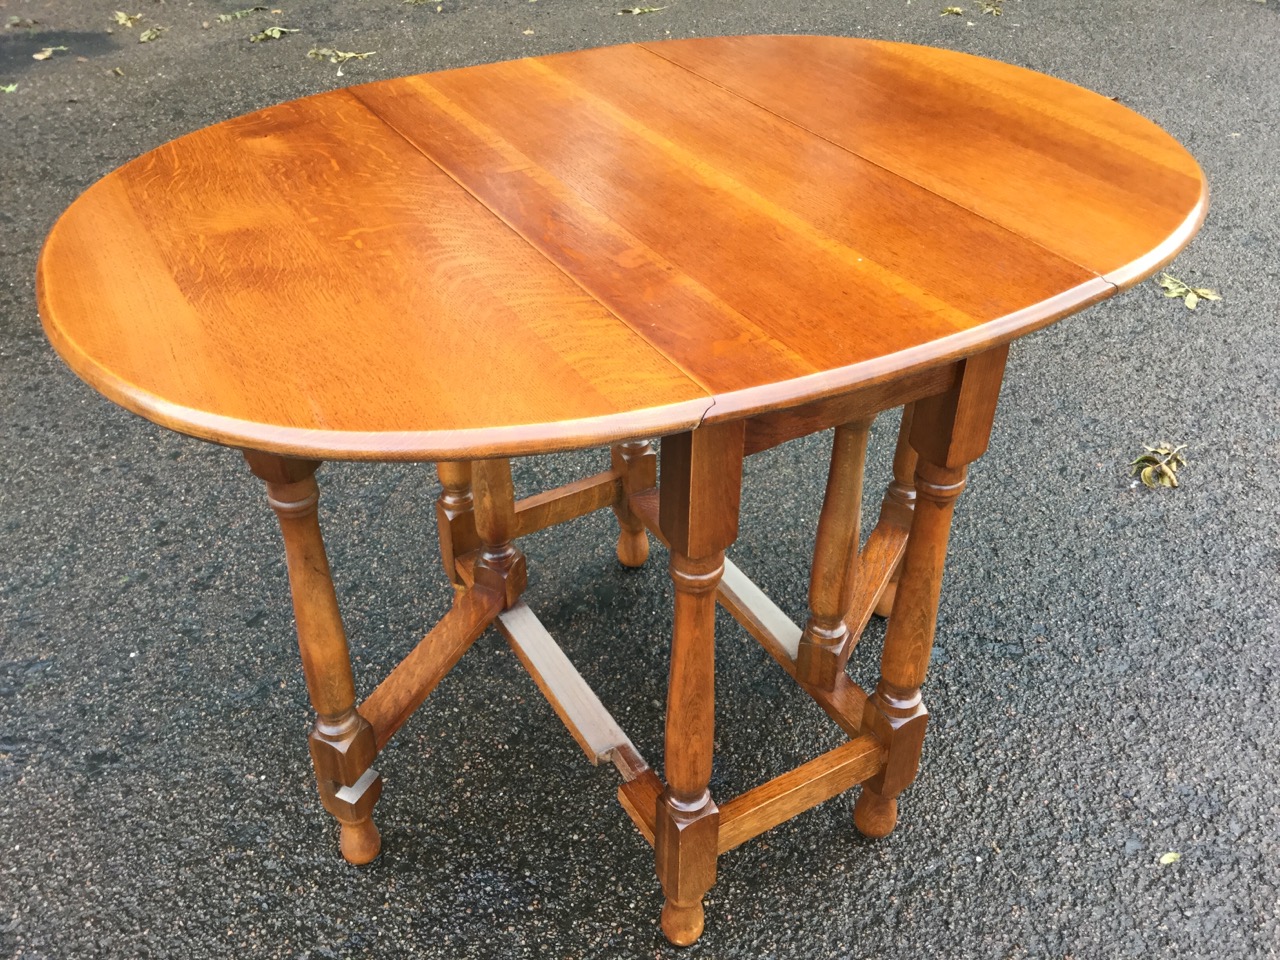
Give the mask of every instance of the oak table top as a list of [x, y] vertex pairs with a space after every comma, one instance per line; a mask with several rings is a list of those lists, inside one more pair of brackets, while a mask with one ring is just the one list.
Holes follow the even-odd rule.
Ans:
[[826, 397], [1003, 344], [1152, 274], [1189, 240], [1206, 212], [1206, 183], [1194, 159], [1159, 127], [1116, 102], [1054, 78], [970, 55], [897, 43], [815, 36], [747, 36], [636, 44], [471, 67], [335, 90], [220, 123], [163, 145], [95, 183], [58, 221], [39, 260], [39, 308], [52, 344], [79, 375], [115, 402], [169, 428], [225, 444], [315, 458], [447, 460], [547, 452], [677, 431]]

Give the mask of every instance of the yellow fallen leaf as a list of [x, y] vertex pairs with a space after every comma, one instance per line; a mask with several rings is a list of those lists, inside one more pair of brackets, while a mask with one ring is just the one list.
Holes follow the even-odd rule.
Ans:
[[1180, 853], [1171, 851], [1166, 853], [1160, 857], [1159, 862], [1162, 865], [1169, 865], [1178, 861], [1181, 857]]
[[1167, 273], [1162, 273], [1158, 283], [1165, 291], [1165, 298], [1181, 298], [1188, 309], [1195, 309], [1201, 299], [1213, 301], [1222, 300], [1221, 296], [1214, 290], [1209, 288], [1193, 288]]

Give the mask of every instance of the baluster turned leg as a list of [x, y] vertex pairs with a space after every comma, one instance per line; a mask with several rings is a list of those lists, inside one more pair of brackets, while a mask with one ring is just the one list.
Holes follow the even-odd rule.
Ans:
[[742, 423], [709, 426], [662, 440], [660, 500], [660, 525], [670, 545], [670, 573], [676, 590], [665, 734], [665, 790], [658, 802], [655, 833], [656, 868], [666, 899], [661, 918], [662, 931], [673, 944], [688, 945], [701, 935], [704, 924], [702, 898], [715, 882], [718, 843], [719, 811], [708, 790], [712, 767], [715, 710], [714, 693], [714, 629], [717, 586], [723, 573], [725, 549], [737, 536], [744, 434]]
[[472, 466], [469, 461], [437, 463], [437, 472], [443, 489], [436, 503], [438, 534], [443, 566], [456, 591], [460, 592], [466, 588], [457, 571], [456, 562], [458, 557], [478, 548], [479, 542], [476, 530], [472, 487]]
[[657, 456], [654, 447], [647, 441], [631, 441], [611, 447], [612, 469], [622, 477], [623, 500], [612, 507], [620, 527], [617, 545], [617, 555], [620, 562], [627, 567], [641, 567], [648, 558], [649, 544], [643, 520], [629, 508], [628, 499], [632, 494], [653, 488], [657, 483]]
[[355, 691], [347, 642], [328, 565], [317, 515], [318, 488], [313, 474], [321, 464], [245, 450], [245, 457], [253, 473], [266, 482], [269, 503], [278, 517], [283, 534], [299, 644], [304, 673], [316, 718], [308, 740], [323, 806], [341, 823], [340, 851], [349, 862], [364, 865], [376, 857], [380, 848], [380, 836], [370, 814], [381, 792], [382, 782], [372, 765], [377, 753], [373, 730], [355, 709]]
[[848, 614], [856, 582], [863, 472], [870, 419], [838, 426], [835, 430], [827, 485], [818, 525], [809, 594], [811, 614], [799, 642], [796, 665], [798, 679], [825, 690], [833, 689], [841, 667], [840, 655], [850, 633], [843, 620]]
[[967, 466], [986, 450], [1008, 349], [1001, 347], [962, 362], [960, 374], [950, 392], [917, 403], [910, 438], [919, 456], [915, 484], [917, 499], [893, 616], [889, 620], [882, 657], [881, 678], [864, 711], [863, 730], [877, 735], [888, 750], [885, 768], [865, 784], [853, 811], [857, 830], [869, 837], [885, 837], [897, 823], [897, 796], [913, 781], [918, 771], [927, 717], [921, 694], [933, 643], [947, 545], [955, 502], [965, 485]]
[[479, 559], [475, 568], [475, 582], [477, 587], [492, 589], [504, 595], [504, 608], [509, 608], [518, 601], [527, 584], [527, 571], [525, 557], [512, 543], [516, 527], [514, 491], [509, 460], [494, 459], [473, 462], [473, 489], [475, 501], [475, 526], [481, 546]]
[[[892, 467], [894, 477], [883, 498], [880, 520], [910, 530], [916, 498], [914, 481], [917, 459], [917, 454], [910, 442], [914, 405], [909, 404], [904, 406]], [[888, 618], [892, 611], [902, 567], [899, 563], [875, 608], [875, 615]]]

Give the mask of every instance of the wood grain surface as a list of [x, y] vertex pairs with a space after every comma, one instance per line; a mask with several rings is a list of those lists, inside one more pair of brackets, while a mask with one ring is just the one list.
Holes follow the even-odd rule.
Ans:
[[1149, 275], [1187, 242], [1205, 213], [1206, 183], [1191, 156], [1154, 124], [1104, 97], [1020, 68], [933, 48], [829, 37], [729, 37], [604, 48], [389, 80], [287, 103], [193, 133], [142, 156], [91, 187], [54, 226], [39, 263], [38, 300], [49, 338], [75, 372], [114, 401], [170, 428], [220, 442], [302, 457], [454, 460], [594, 446], [802, 404], [964, 357], [1018, 337]]

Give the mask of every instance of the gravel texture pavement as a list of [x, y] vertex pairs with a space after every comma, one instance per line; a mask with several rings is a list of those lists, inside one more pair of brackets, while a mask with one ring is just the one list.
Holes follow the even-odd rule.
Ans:
[[[959, 507], [927, 699], [933, 717], [924, 766], [892, 838], [867, 842], [853, 831], [847, 796], [832, 801], [724, 857], [694, 958], [1272, 958], [1280, 955], [1280, 637], [1280, 327], [1280, 0], [1004, 0], [1003, 14], [940, 15], [943, 0], [656, 0], [657, 13], [626, 17], [599, 0], [293, 1], [228, 25], [214, 20], [245, 0], [131, 0], [137, 27], [112, 23], [118, 0], [0, 0], [0, 95], [0, 910], [0, 955], [24, 958], [676, 957], [656, 927], [661, 900], [648, 849], [615, 802], [615, 773], [589, 766], [498, 636], [487, 633], [381, 758], [383, 855], [367, 869], [344, 865], [314, 790], [304, 738], [310, 718], [295, 647], [278, 528], [238, 455], [166, 432], [114, 407], [70, 375], [41, 335], [32, 292], [36, 254], [53, 220], [88, 184], [139, 153], [209, 123], [340, 84], [629, 40], [735, 33], [827, 33], [937, 44], [1031, 67], [1111, 95], [1163, 125], [1200, 159], [1212, 186], [1207, 225], [1170, 272], [1224, 296], [1192, 313], [1149, 282], [1016, 345], [992, 443]], [[604, 514], [530, 540], [531, 603], [648, 758], [659, 760], [671, 594], [660, 550], [643, 571], [623, 571], [612, 558], [613, 519]], [[322, 512], [361, 687], [366, 691], [446, 608], [450, 594], [436, 560], [430, 467], [326, 466]], [[828, 720], [727, 617], [720, 634], [716, 793], [727, 797], [840, 741]], [[800, 619], [828, 441], [815, 436], [750, 461], [739, 564]], [[1189, 444], [1179, 490], [1134, 489], [1125, 464], [1156, 439]], [[516, 483], [526, 492], [600, 468], [600, 453], [519, 462]], [[869, 477], [885, 477], [896, 423], [877, 422]], [[305, 57], [314, 46], [377, 53], [344, 69]], [[876, 627], [850, 666], [861, 683], [875, 679]], [[299, 30], [275, 42], [245, 42], [272, 22]]]

